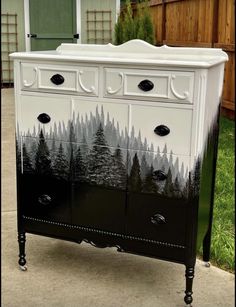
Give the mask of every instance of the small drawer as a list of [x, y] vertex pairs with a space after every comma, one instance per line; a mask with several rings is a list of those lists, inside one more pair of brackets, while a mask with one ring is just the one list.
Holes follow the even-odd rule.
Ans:
[[193, 103], [194, 72], [183, 71], [156, 71], [132, 69], [121, 70], [110, 68], [105, 68], [105, 75], [104, 96], [107, 97], [120, 98], [124, 97], [129, 99], [152, 100], [172, 101], [182, 103]]
[[152, 106], [134, 105], [130, 106], [130, 121], [131, 133], [130, 137], [129, 148], [138, 150], [142, 149], [148, 151], [161, 152], [172, 153], [180, 155], [190, 155], [192, 116], [192, 109], [173, 108]]
[[98, 67], [76, 67], [70, 66], [50, 65], [36, 64], [26, 63], [22, 63], [21, 68], [22, 90], [35, 91], [49, 92], [58, 93], [73, 93], [79, 95], [94, 96], [98, 95]]

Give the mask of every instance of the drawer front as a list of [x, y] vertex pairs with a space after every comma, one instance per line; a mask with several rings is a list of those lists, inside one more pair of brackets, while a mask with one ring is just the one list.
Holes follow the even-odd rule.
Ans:
[[19, 180], [20, 206], [22, 206], [22, 213], [28, 216], [70, 223], [71, 221], [71, 188], [68, 175], [69, 165], [67, 159], [66, 160], [67, 145], [62, 142], [57, 142], [40, 138], [24, 137], [22, 139], [22, 152], [18, 152], [20, 151], [19, 145], [17, 148], [17, 159], [21, 160], [16, 162], [21, 165], [21, 172]]
[[68, 141], [70, 138], [70, 132], [68, 126], [70, 122], [72, 115], [71, 102], [69, 98], [63, 98], [59, 96], [58, 97], [32, 96], [20, 96], [18, 120], [18, 128], [17, 130], [18, 134], [29, 137], [39, 137], [42, 131], [44, 138], [49, 139]]
[[132, 69], [122, 70], [110, 68], [105, 68], [104, 72], [105, 74], [104, 96], [107, 97], [119, 98], [124, 97], [127, 99], [151, 100], [172, 101], [180, 103], [193, 103], [194, 72], [181, 71], [156, 71]]
[[184, 109], [161, 107], [137, 105], [131, 105], [131, 133], [129, 145], [129, 149], [144, 150], [158, 152], [165, 152], [180, 155], [189, 155], [190, 153], [191, 136], [192, 114], [193, 111], [189, 109]]
[[186, 215], [187, 207], [185, 203], [180, 199], [164, 198], [158, 195], [150, 194], [129, 193], [128, 198], [127, 230], [128, 234], [140, 238], [149, 239], [169, 244], [178, 245], [184, 247], [186, 243]]
[[146, 193], [153, 194], [168, 198], [175, 198], [188, 199], [188, 190], [189, 171], [192, 171], [190, 165], [190, 156], [179, 156], [171, 154], [161, 153], [163, 154], [144, 151], [138, 150], [140, 151], [129, 150], [127, 158], [128, 172], [128, 192], [144, 194]]
[[35, 91], [46, 91], [56, 93], [71, 93], [79, 95], [94, 96], [98, 96], [98, 67], [84, 67], [52, 65], [44, 65], [36, 64], [22, 63], [21, 68], [22, 90]]

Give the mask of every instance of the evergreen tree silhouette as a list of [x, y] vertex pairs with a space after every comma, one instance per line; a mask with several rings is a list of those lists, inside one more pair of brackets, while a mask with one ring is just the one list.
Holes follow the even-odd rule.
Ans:
[[175, 180], [173, 185], [174, 195], [175, 196], [179, 198], [182, 197], [182, 191], [179, 181], [178, 176], [176, 176]]
[[137, 192], [141, 192], [142, 188], [142, 182], [140, 172], [140, 167], [139, 160], [136, 152], [133, 159], [133, 161], [132, 165], [128, 182], [129, 188], [132, 191]]
[[151, 165], [145, 177], [143, 184], [143, 192], [152, 193], [157, 193], [158, 191], [158, 187], [154, 179], [153, 174], [154, 170], [153, 165]]
[[171, 169], [169, 168], [168, 170], [167, 177], [165, 181], [164, 189], [163, 190], [164, 194], [169, 197], [173, 196], [174, 188], [173, 181], [172, 183], [172, 178]]
[[144, 180], [147, 174], [150, 170], [149, 170], [145, 155], [146, 154], [143, 154], [141, 160], [141, 165], [140, 169], [141, 171], [141, 179]]
[[39, 136], [39, 141], [35, 157], [35, 172], [38, 174], [51, 176], [52, 174], [51, 161], [48, 147], [44, 137], [43, 131], [41, 129]]
[[107, 147], [107, 143], [104, 135], [104, 131], [102, 125], [100, 124], [96, 133], [95, 136], [92, 148], [89, 155], [88, 175], [91, 183], [99, 185], [109, 185], [109, 183], [112, 177], [111, 170], [112, 161], [111, 154], [109, 147]]
[[70, 142], [68, 146], [68, 150], [69, 164], [69, 179], [70, 181], [74, 181], [75, 179], [75, 159], [74, 157], [76, 145], [75, 146], [76, 138], [74, 129], [74, 125], [72, 121], [70, 121], [69, 124], [69, 142]]
[[118, 145], [113, 155], [113, 161], [111, 171], [112, 172], [111, 185], [115, 187], [123, 188], [124, 189], [126, 185], [127, 179], [127, 175], [126, 168], [123, 162], [123, 156], [120, 148], [119, 145]]
[[52, 167], [54, 168], [55, 161], [57, 156], [57, 152], [55, 139], [54, 136], [53, 136], [51, 148], [50, 152]]
[[29, 139], [31, 140], [30, 149], [30, 156], [32, 163], [33, 168], [35, 165], [35, 157], [37, 149], [37, 142], [33, 139]]
[[20, 171], [21, 171], [21, 153], [19, 147], [18, 141], [16, 138], [16, 160], [17, 170]]
[[196, 163], [195, 164], [193, 175], [193, 192], [194, 196], [199, 194], [200, 188], [200, 178], [201, 164], [201, 160], [198, 156]]
[[78, 148], [75, 155], [75, 180], [78, 181], [82, 182], [86, 181], [87, 170], [86, 169], [86, 165], [82, 155], [80, 147], [78, 147]]
[[26, 148], [26, 146], [27, 145], [23, 144], [23, 173], [33, 173], [33, 168], [31, 160]]
[[127, 158], [126, 163], [125, 167], [126, 165], [127, 174], [130, 175], [131, 168], [132, 166], [131, 157], [129, 151], [127, 153]]
[[53, 167], [53, 174], [55, 177], [65, 179], [65, 180], [68, 179], [68, 173], [69, 167], [67, 159], [64, 153], [64, 150], [61, 142], [60, 144], [57, 155], [56, 155]]

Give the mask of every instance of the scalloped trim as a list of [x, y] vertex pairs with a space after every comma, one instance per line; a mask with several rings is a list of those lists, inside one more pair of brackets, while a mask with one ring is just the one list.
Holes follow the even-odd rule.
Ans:
[[98, 233], [104, 235], [108, 235], [118, 237], [123, 239], [127, 239], [132, 240], [141, 241], [145, 242], [159, 245], [167, 247], [176, 248], [185, 249], [185, 246], [175, 244], [164, 242], [148, 239], [126, 235], [121, 234], [112, 232], [95, 229], [87, 227], [80, 226], [63, 223], [59, 222], [56, 222], [40, 219], [26, 216], [22, 215], [23, 219], [39, 222], [65, 227], [73, 229], [77, 229], [89, 232], [93, 232]]

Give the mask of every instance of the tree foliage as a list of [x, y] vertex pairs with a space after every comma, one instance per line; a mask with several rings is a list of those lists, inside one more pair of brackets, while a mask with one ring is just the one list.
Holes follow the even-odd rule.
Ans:
[[140, 39], [145, 41], [151, 44], [155, 44], [154, 33], [154, 29], [147, 1], [143, 1], [142, 3], [137, 3], [136, 5], [137, 9], [135, 14], [132, 8], [130, 0], [126, 0], [124, 7], [121, 13], [118, 18], [117, 22], [115, 26], [114, 37], [114, 44], [119, 45], [127, 41], [134, 39]]

